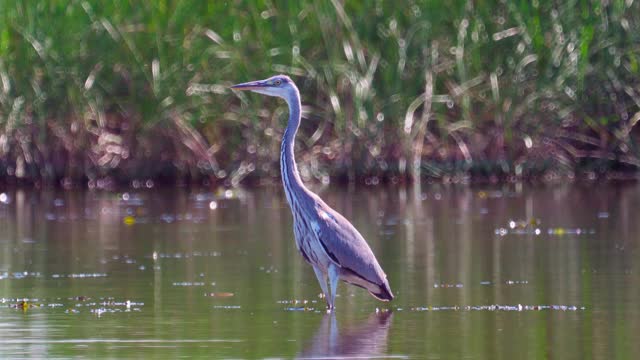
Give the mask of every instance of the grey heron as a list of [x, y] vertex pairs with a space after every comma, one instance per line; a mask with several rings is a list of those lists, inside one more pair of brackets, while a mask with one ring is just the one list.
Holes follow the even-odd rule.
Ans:
[[[348, 220], [329, 206], [317, 195], [311, 191], [303, 184], [296, 165], [294, 155], [294, 139], [301, 121], [301, 107], [299, 90], [291, 79], [284, 75], [277, 75], [267, 79], [234, 85], [230, 88], [237, 90], [249, 90], [260, 94], [282, 98], [287, 102], [289, 109], [289, 120], [283, 136], [280, 155], [281, 174], [285, 194], [293, 215], [295, 244], [303, 259], [312, 266], [326, 300], [328, 309], [333, 310], [339, 280], [364, 288], [377, 299], [384, 301], [392, 300], [393, 296], [386, 276], [369, 246], [362, 236]], [[329, 280], [329, 290], [327, 286], [327, 276]]]

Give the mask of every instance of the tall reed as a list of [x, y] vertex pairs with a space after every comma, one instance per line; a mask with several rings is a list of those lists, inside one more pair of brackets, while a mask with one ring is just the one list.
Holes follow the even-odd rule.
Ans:
[[322, 180], [367, 178], [369, 182], [422, 176], [495, 178], [610, 173], [620, 171], [636, 174], [640, 161], [635, 125], [640, 119], [640, 6], [637, 1], [571, 1], [558, 4], [537, 1], [485, 2], [457, 1], [448, 2], [408, 1], [401, 6], [392, 2], [375, 1], [227, 2], [171, 1], [141, 2], [125, 0], [106, 2], [76, 0], [68, 2], [47, 1], [35, 2], [5, 1], [0, 3], [0, 180], [97, 184], [99, 180], [137, 184], [146, 179], [170, 181], [211, 181], [235, 185], [248, 179], [277, 178], [277, 148], [286, 118], [284, 105], [246, 94], [234, 94], [226, 88], [231, 83], [282, 73], [290, 74], [302, 89], [305, 119], [299, 138], [300, 167], [305, 177]]

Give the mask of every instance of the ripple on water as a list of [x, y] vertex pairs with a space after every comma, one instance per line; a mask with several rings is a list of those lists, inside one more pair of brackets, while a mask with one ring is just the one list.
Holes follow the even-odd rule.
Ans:
[[216, 257], [221, 256], [221, 253], [216, 251], [203, 252], [201, 251], [195, 251], [189, 252], [184, 253], [180, 252], [172, 253], [165, 253], [153, 252], [150, 257], [154, 260], [163, 259], [179, 259], [195, 257]]
[[239, 305], [214, 305], [213, 308], [216, 309], [235, 309], [233, 310], [241, 309], [241, 306]]
[[71, 273], [67, 274], [52, 274], [51, 277], [54, 278], [100, 278], [109, 276], [105, 273]]
[[436, 283], [432, 286], [435, 288], [462, 288], [465, 286], [461, 283]]
[[586, 307], [573, 305], [523, 305], [521, 304], [513, 305], [490, 304], [492, 305], [464, 306], [436, 306], [416, 307], [412, 307], [408, 310], [415, 312], [434, 311], [485, 311], [494, 312], [498, 311], [509, 312], [536, 311], [581, 311], [586, 310]]
[[536, 218], [526, 220], [512, 219], [505, 226], [494, 229], [494, 234], [499, 236], [514, 235], [522, 236], [523, 235], [530, 235], [539, 236], [545, 233], [551, 236], [557, 236], [572, 235], [576, 236], [587, 235], [595, 235], [595, 230], [591, 228], [571, 227], [550, 227], [545, 230], [541, 225], [541, 220]]
[[120, 339], [98, 338], [76, 339], [49, 339], [27, 338], [22, 338], [20, 339], [0, 339], [0, 344], [10, 344], [14, 345], [21, 344], [97, 344], [121, 343], [130, 344], [164, 343], [168, 344], [179, 343], [237, 343], [244, 342], [244, 340], [238, 339]]
[[106, 313], [135, 312], [140, 312], [145, 304], [143, 302], [139, 302], [128, 300], [120, 300], [109, 297], [103, 297], [93, 301], [90, 297], [82, 296], [78, 296], [65, 299], [60, 298], [50, 299], [28, 298], [4, 298], [0, 299], [0, 308], [13, 309], [24, 311], [37, 311], [63, 309], [65, 314], [80, 314], [83, 310], [99, 316]]
[[207, 297], [226, 298], [235, 296], [235, 294], [231, 292], [214, 292], [210, 293], [205, 293], [204, 296]]
[[26, 271], [18, 272], [8, 272], [4, 271], [6, 272], [0, 272], [0, 280], [11, 279], [18, 279], [37, 278], [41, 278], [42, 274], [39, 272], [30, 272]]
[[297, 312], [316, 312], [319, 310], [317, 310], [313, 307], [286, 307], [285, 306], [284, 311]]
[[290, 300], [280, 300], [276, 301], [276, 303], [281, 304], [291, 304], [293, 305], [300, 304], [304, 305], [309, 304], [313, 304], [317, 303], [317, 300], [297, 299], [294, 299]]
[[172, 284], [173, 286], [186, 287], [204, 286], [206, 284], [203, 282], [173, 282]]

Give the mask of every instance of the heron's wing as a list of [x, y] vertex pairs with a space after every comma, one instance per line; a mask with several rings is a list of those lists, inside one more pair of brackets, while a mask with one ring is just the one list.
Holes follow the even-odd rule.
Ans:
[[386, 283], [386, 276], [377, 261], [369, 246], [359, 232], [340, 214], [323, 203], [319, 203], [316, 207], [317, 217], [314, 222], [313, 229], [317, 239], [320, 243], [325, 251], [332, 261], [341, 267], [368, 281], [381, 286]]

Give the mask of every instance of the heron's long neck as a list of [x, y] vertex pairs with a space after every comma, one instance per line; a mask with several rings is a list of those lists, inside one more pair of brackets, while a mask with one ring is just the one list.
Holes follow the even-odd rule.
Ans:
[[299, 95], [296, 92], [286, 99], [289, 107], [289, 119], [288, 124], [285, 130], [281, 147], [280, 162], [282, 179], [286, 196], [289, 203], [292, 207], [295, 206], [293, 202], [308, 191], [302, 182], [296, 165], [294, 153], [294, 140], [300, 124], [301, 116], [301, 107]]

